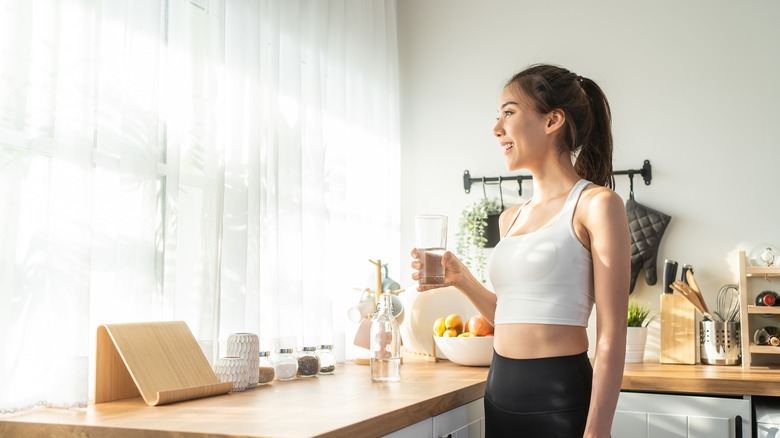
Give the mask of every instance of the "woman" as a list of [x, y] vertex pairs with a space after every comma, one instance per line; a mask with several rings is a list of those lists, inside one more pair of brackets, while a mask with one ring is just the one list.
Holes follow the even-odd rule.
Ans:
[[[505, 86], [498, 103], [498, 119], [492, 131], [497, 138], [509, 171], [525, 169], [533, 175], [533, 195], [529, 200], [502, 213], [500, 221], [501, 240], [491, 254], [488, 271], [495, 293], [487, 290], [452, 253], [447, 252], [441, 262], [446, 267], [445, 284], [459, 288], [495, 328], [494, 352], [485, 393], [486, 433], [488, 437], [609, 437], [623, 372], [630, 265], [630, 236], [623, 202], [613, 189], [611, 117], [608, 101], [597, 83], [557, 66], [535, 65], [515, 75]], [[587, 325], [594, 303], [596, 310], [596, 343], [593, 363], [588, 357]], [[422, 265], [413, 249], [413, 279], [418, 280]], [[419, 285], [419, 292], [442, 286]]]

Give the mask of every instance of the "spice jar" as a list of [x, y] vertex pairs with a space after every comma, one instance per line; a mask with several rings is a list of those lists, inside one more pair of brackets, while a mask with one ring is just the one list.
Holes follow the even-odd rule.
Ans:
[[276, 353], [273, 358], [273, 363], [275, 374], [275, 378], [278, 380], [289, 380], [295, 378], [298, 368], [298, 362], [293, 354], [293, 350], [288, 348], [276, 349]]
[[259, 358], [258, 365], [259, 369], [258, 378], [258, 385], [269, 384], [275, 377], [275, 369], [273, 365], [270, 360], [270, 352], [266, 351], [260, 351], [259, 354]]
[[297, 377], [310, 377], [314, 376], [319, 372], [320, 366], [320, 362], [316, 352], [316, 347], [311, 346], [309, 347], [304, 347], [297, 357], [298, 366], [297, 373]]
[[332, 350], [333, 346], [331, 345], [320, 345], [317, 352], [320, 362], [319, 374], [333, 374], [337, 362], [334, 354]]

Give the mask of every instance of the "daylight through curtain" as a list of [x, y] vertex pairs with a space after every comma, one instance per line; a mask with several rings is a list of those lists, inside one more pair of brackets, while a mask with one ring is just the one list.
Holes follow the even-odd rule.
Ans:
[[0, 414], [36, 406], [82, 407], [89, 401], [96, 326], [108, 322], [185, 320], [210, 361], [223, 353], [226, 336], [239, 330], [259, 333], [263, 349], [334, 343], [340, 356], [350, 356], [351, 330], [345, 312], [372, 271], [367, 258], [381, 258], [397, 269], [399, 181], [397, 52], [394, 1], [204, 0], [0, 0]]

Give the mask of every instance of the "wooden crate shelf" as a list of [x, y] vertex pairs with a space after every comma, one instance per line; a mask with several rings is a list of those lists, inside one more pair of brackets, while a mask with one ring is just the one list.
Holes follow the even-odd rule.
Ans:
[[[755, 331], [767, 325], [766, 318], [776, 319], [775, 325], [780, 327], [780, 306], [772, 307], [754, 305], [756, 297], [766, 287], [760, 287], [754, 283], [763, 279], [771, 281], [771, 277], [780, 277], [780, 267], [760, 267], [751, 265], [744, 251], [740, 251], [739, 256], [740, 275], [739, 279], [741, 324], [742, 365], [744, 369], [780, 366], [780, 347], [764, 345], [754, 345], [753, 340], [753, 335]], [[779, 283], [775, 291], [780, 292], [780, 285]]]

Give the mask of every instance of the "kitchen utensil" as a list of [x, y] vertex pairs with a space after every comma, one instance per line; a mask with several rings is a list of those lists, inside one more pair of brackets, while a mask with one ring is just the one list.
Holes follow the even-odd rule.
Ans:
[[699, 341], [696, 332], [698, 326], [697, 315], [701, 312], [681, 293], [662, 293], [660, 297], [660, 335], [659, 339], [660, 349], [659, 363], [670, 364], [694, 364], [698, 362]]
[[700, 313], [710, 320], [717, 321], [710, 313], [703, 302], [699, 297], [692, 289], [689, 285], [680, 281], [675, 281], [669, 286], [674, 290], [678, 292], [690, 302]]
[[687, 277], [688, 272], [693, 272], [693, 267], [689, 264], [683, 264], [682, 269], [682, 271], [680, 280], [687, 283], [688, 282]]
[[692, 268], [687, 272], [687, 282], [690, 286], [690, 288], [696, 295], [698, 299], [701, 303], [704, 310], [708, 313], [710, 313], [702, 294], [701, 290], [698, 285], [694, 277], [693, 273]]
[[739, 322], [729, 321], [724, 322], [706, 321], [701, 321], [700, 326], [700, 354], [702, 364], [717, 365], [737, 365], [741, 363], [740, 345], [741, 325]]
[[740, 299], [738, 286], [734, 284], [726, 284], [719, 290], [717, 298], [717, 310], [716, 312], [724, 322], [740, 322]]
[[678, 263], [674, 260], [666, 259], [664, 266], [663, 279], [664, 289], [664, 293], [670, 294], [674, 292], [670, 287], [671, 283], [673, 282], [677, 272]]

